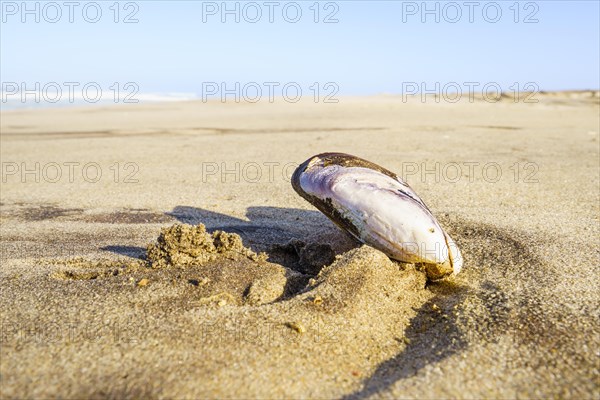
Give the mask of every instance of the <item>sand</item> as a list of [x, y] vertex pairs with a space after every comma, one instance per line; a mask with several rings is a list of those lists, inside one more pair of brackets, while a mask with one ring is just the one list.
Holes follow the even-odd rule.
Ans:
[[[235, 104], [191, 102], [108, 107], [6, 111], [1, 114], [0, 271], [1, 336], [0, 391], [1, 398], [491, 398], [596, 398], [600, 397], [599, 244], [600, 231], [599, 92], [538, 93], [539, 103], [528, 104], [505, 98], [498, 102], [423, 103], [394, 96], [342, 98], [338, 104], [284, 103]], [[415, 265], [396, 263], [375, 249], [358, 244], [294, 192], [289, 181], [293, 168], [310, 156], [325, 151], [349, 152], [402, 175], [423, 199], [461, 249], [465, 262], [460, 275], [430, 283]]]

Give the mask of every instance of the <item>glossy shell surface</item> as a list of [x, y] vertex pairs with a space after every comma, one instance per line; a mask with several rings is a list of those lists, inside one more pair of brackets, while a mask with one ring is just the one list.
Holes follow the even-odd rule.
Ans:
[[445, 232], [424, 202], [402, 179], [392, 172], [374, 163], [351, 155], [340, 153], [324, 153], [312, 157], [300, 165], [293, 174], [292, 185], [295, 191], [331, 219], [335, 224], [362, 242], [380, 250], [392, 258], [403, 262], [423, 265], [430, 279], [439, 279], [452, 273], [457, 274], [462, 266], [462, 259], [458, 248], [454, 242]]

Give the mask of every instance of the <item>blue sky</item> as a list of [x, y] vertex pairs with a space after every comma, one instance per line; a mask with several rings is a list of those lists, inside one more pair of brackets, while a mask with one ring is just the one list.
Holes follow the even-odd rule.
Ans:
[[[256, 1], [263, 16], [255, 23], [250, 22], [256, 15], [254, 5], [244, 7], [247, 2], [227, 2], [231, 10], [238, 3], [240, 22], [236, 23], [233, 14], [225, 15], [227, 21], [221, 22], [222, 2], [166, 1], [119, 2], [118, 24], [114, 22], [114, 1], [98, 1], [103, 15], [95, 24], [83, 19], [83, 6], [91, 2], [80, 1], [73, 14], [74, 22], [69, 23], [68, 8], [57, 1], [63, 15], [55, 24], [46, 20], [55, 18], [55, 9], [47, 5], [45, 16], [41, 9], [49, 2], [27, 2], [32, 10], [38, 3], [40, 22], [35, 22], [35, 14], [22, 15], [21, 2], [2, 1], [0, 68], [2, 82], [97, 82], [108, 87], [113, 82], [135, 82], [142, 92], [201, 92], [203, 82], [297, 82], [307, 87], [313, 82], [336, 82], [341, 94], [401, 93], [404, 82], [424, 82], [431, 87], [436, 82], [497, 82], [504, 90], [515, 83], [534, 82], [542, 90], [599, 88], [600, 84], [600, 10], [598, 1], [548, 1], [526, 2], [477, 2], [471, 23], [465, 2], [427, 2], [428, 9], [438, 7], [440, 22], [435, 21], [436, 14], [427, 14], [425, 22], [421, 20], [422, 2], [380, 1], [351, 1], [321, 2], [314, 6], [315, 1], [295, 2], [279, 1], [273, 9], [274, 23], [269, 22], [269, 10], [264, 1]], [[138, 23], [122, 23], [125, 16], [133, 11]], [[296, 3], [303, 13], [297, 23], [287, 22], [295, 18]], [[337, 23], [324, 23], [323, 19], [333, 11]], [[87, 6], [87, 17], [94, 19], [95, 6]], [[531, 14], [537, 22], [525, 23], [524, 19]], [[318, 23], [314, 22], [314, 9], [319, 8]], [[496, 17], [496, 4], [500, 6], [502, 16]], [[463, 15], [452, 24], [458, 9]]]

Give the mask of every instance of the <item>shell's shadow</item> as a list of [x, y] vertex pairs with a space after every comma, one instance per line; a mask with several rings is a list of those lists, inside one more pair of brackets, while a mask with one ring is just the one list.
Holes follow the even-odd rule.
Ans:
[[108, 246], [101, 247], [101, 250], [109, 251], [117, 254], [129, 257], [135, 258], [139, 258], [145, 254], [145, 248], [137, 246], [110, 245]]
[[[347, 234], [339, 229], [319, 211], [290, 208], [258, 206], [248, 208], [244, 219], [205, 209], [181, 205], [164, 214], [182, 223], [195, 225], [200, 223], [204, 224], [209, 232], [220, 230], [238, 234], [242, 238], [244, 245], [256, 252], [266, 252], [270, 256], [269, 261], [286, 264], [284, 255], [277, 249], [278, 245], [283, 245], [293, 240], [298, 240], [308, 243], [325, 243], [330, 245], [336, 253], [341, 253], [357, 246], [357, 242]], [[101, 248], [118, 254], [136, 258], [144, 254], [144, 247], [112, 245]]]
[[183, 223], [192, 224], [203, 223], [209, 232], [220, 230], [239, 234], [245, 245], [256, 251], [264, 251], [269, 253], [274, 246], [284, 244], [294, 240], [299, 240], [307, 242], [328, 243], [338, 252], [346, 251], [357, 246], [356, 241], [336, 227], [328, 218], [318, 211], [292, 208], [259, 206], [249, 207], [246, 212], [246, 219], [238, 218], [205, 209], [187, 206], [178, 206], [166, 214]]
[[415, 375], [423, 368], [430, 364], [434, 364], [466, 348], [468, 343], [457, 326], [456, 320], [452, 313], [447, 311], [462, 303], [469, 292], [469, 288], [465, 286], [458, 286], [448, 282], [441, 282], [430, 286], [431, 290], [435, 292], [436, 296], [419, 308], [415, 317], [411, 319], [410, 324], [405, 333], [404, 339], [407, 345], [404, 351], [378, 365], [377, 369], [363, 383], [363, 389], [342, 397], [347, 400], [367, 398], [384, 391], [398, 381]]

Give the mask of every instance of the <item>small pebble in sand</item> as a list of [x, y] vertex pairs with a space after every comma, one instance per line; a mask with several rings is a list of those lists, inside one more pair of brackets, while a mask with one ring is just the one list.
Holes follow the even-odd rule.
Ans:
[[302, 334], [306, 332], [306, 328], [299, 322], [289, 322], [285, 324], [287, 327], [297, 332], [298, 333]]
[[323, 302], [323, 300], [321, 296], [320, 295], [316, 295], [313, 300], [313, 303], [316, 305], [321, 305]]
[[196, 279], [189, 279], [188, 282], [189, 283], [192, 285], [197, 286], [202, 286], [206, 285], [209, 281], [209, 279], [205, 277], [206, 278]]
[[144, 287], [148, 285], [149, 284], [149, 280], [145, 278], [141, 279], [141, 280], [137, 282], [137, 286], [140, 287]]

